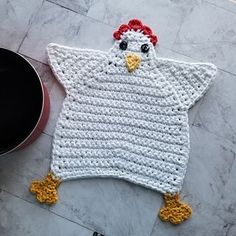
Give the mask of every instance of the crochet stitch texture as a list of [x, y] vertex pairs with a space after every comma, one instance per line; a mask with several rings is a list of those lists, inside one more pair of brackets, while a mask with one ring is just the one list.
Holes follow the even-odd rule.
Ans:
[[[204, 94], [216, 72], [216, 68], [211, 64], [180, 62], [166, 59], [156, 58], [154, 49], [150, 50], [149, 57], [142, 55], [142, 61], [140, 67], [131, 74], [127, 70], [124, 63], [124, 52], [120, 50], [117, 41], [113, 48], [107, 53], [90, 50], [75, 49], [52, 44], [48, 46], [49, 61], [56, 76], [63, 85], [67, 93], [55, 131], [53, 144], [51, 170], [54, 174], [63, 180], [81, 177], [106, 176], [118, 177], [165, 193], [172, 193], [180, 191], [187, 165], [189, 154], [189, 131], [187, 110]], [[124, 35], [132, 42], [128, 51], [137, 52], [142, 42], [149, 43], [141, 33], [129, 32]]]
[[[188, 109], [205, 93], [216, 74], [216, 67], [209, 63], [191, 63], [172, 60], [157, 57], [153, 44], [147, 36], [140, 31], [129, 30], [119, 35], [119, 39], [114, 42], [114, 46], [107, 52], [66, 47], [55, 44], [48, 44], [47, 51], [50, 65], [56, 77], [65, 89], [66, 95], [56, 127], [54, 135], [52, 154], [51, 172], [61, 180], [90, 177], [117, 177], [165, 193], [178, 193], [181, 188], [186, 171], [189, 155], [189, 140]], [[135, 70], [129, 72], [125, 59], [130, 54], [138, 55], [140, 62]], [[143, 53], [140, 49], [143, 44], [150, 46], [148, 53]], [[119, 45], [122, 41], [126, 41], [128, 45], [126, 50], [122, 50]]]

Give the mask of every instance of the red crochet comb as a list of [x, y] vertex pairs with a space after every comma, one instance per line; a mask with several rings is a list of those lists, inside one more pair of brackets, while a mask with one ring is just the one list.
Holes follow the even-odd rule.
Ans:
[[121, 35], [126, 32], [130, 30], [138, 31], [138, 30], [148, 37], [153, 45], [155, 46], [158, 41], [158, 39], [156, 35], [154, 35], [150, 27], [143, 25], [141, 21], [137, 19], [131, 19], [128, 24], [122, 24], [119, 28], [118, 30], [113, 33], [113, 36], [116, 40], [120, 40], [121, 39]]

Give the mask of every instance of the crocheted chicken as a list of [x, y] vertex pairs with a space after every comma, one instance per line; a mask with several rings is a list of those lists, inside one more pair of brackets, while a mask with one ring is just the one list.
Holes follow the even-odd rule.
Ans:
[[188, 110], [205, 93], [216, 74], [216, 68], [213, 64], [205, 63], [191, 63], [172, 60], [157, 57], [154, 47], [157, 42], [157, 38], [149, 27], [144, 25], [139, 20], [135, 19], [121, 26], [114, 34], [115, 41], [113, 47], [107, 52], [66, 47], [55, 44], [48, 44], [47, 51], [50, 65], [56, 77], [65, 89], [66, 95], [56, 127], [54, 137], [50, 172], [44, 180], [33, 182], [30, 188], [40, 202], [51, 204], [57, 201], [57, 187], [61, 181], [78, 178], [93, 177], [113, 177], [123, 179], [163, 193], [165, 204], [159, 213], [161, 219], [176, 224], [180, 223], [191, 215], [191, 208], [180, 201], [179, 195], [185, 174], [189, 155], [189, 137]]

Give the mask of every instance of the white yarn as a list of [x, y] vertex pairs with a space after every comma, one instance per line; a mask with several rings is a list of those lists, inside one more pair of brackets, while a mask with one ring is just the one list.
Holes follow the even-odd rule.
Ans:
[[[49, 43], [47, 50], [51, 67], [55, 75], [64, 87], [67, 94], [59, 117], [54, 135], [51, 168], [54, 174], [64, 180], [75, 178], [92, 177], [98, 176], [103, 177], [115, 177], [124, 179], [164, 193], [168, 192], [172, 193], [180, 191], [185, 174], [189, 155], [189, 143], [188, 110], [205, 92], [216, 73], [216, 68], [213, 64], [195, 63], [188, 63], [160, 58], [156, 57], [154, 48], [147, 37], [138, 32], [130, 31], [123, 34], [122, 39], [115, 42], [113, 47], [108, 53], [99, 51], [71, 48]], [[129, 52], [133, 52], [141, 56], [141, 63], [138, 69], [129, 73], [125, 64], [125, 57]], [[120, 41], [125, 39], [128, 43], [128, 48], [124, 51], [119, 48]], [[150, 48], [149, 53], [142, 53], [140, 48], [143, 43], [147, 43]]]

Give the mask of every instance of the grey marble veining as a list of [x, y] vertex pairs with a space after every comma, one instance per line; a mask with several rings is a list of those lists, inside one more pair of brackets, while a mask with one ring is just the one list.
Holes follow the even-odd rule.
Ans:
[[0, 225], [0, 236], [40, 236], [45, 235], [49, 236], [52, 235], [63, 236], [66, 234], [63, 232], [67, 232], [66, 236], [67, 235], [74, 236], [82, 235], [83, 236], [92, 236], [92, 231], [89, 230], [75, 223], [69, 221], [46, 210], [33, 205], [8, 193], [4, 191], [0, 191], [0, 212], [1, 216]]
[[235, 91], [236, 87], [236, 76], [225, 72], [219, 71], [217, 78], [214, 83], [212, 87], [203, 99], [203, 101], [198, 113], [197, 114], [194, 123], [194, 125], [202, 128], [223, 138], [232, 141], [235, 145], [236, 141], [236, 118], [235, 120], [236, 114], [236, 95]]
[[51, 211], [95, 230], [105, 235], [118, 236], [122, 235], [149, 236], [156, 219], [157, 211], [160, 207], [162, 203], [162, 198], [161, 194], [143, 188], [121, 180], [111, 179], [92, 178], [89, 179], [70, 181], [62, 183], [59, 190], [60, 198], [60, 202], [54, 206], [50, 208]]
[[37, 11], [40, 7], [43, 1], [44, 0], [30, 0], [26, 5], [24, 0], [0, 0], [0, 23], [1, 21], [0, 28], [0, 47], [7, 48], [13, 50], [17, 50], [21, 43], [24, 38], [33, 18]]
[[236, 13], [236, 1], [234, 0], [205, 0], [208, 2], [214, 5], [222, 8], [229, 11]]
[[52, 139], [49, 135], [42, 134], [35, 142], [23, 150], [11, 153], [1, 158], [0, 163], [0, 189], [2, 189], [28, 201], [35, 202], [34, 197], [30, 194], [28, 190], [30, 182], [34, 179], [43, 177], [47, 173], [49, 166], [50, 161], [51, 145]]
[[[20, 51], [35, 67], [49, 91], [51, 106], [49, 121], [42, 135], [31, 145], [23, 150], [9, 154], [0, 159], [0, 236], [7, 236], [76, 235], [85, 236], [92, 236], [95, 230], [108, 236], [236, 236], [236, 181], [236, 149], [235, 144], [236, 118], [236, 82], [235, 57], [236, 53], [235, 42], [236, 4], [225, 0], [181, 0], [177, 1], [167, 0], [147, 0], [127, 1], [97, 0], [34, 0], [27, 2], [20, 0], [2, 0], [0, 4], [0, 46]], [[121, 180], [93, 178], [66, 182], [62, 183], [59, 189], [59, 203], [51, 207], [38, 204], [28, 190], [29, 184], [33, 179], [42, 177], [47, 173], [50, 162], [52, 138], [65, 93], [62, 87], [55, 79], [47, 65], [45, 50], [46, 45], [51, 42], [77, 47], [107, 50], [112, 46], [113, 40], [112, 35], [116, 27], [134, 17], [139, 18], [152, 27], [159, 36], [159, 45], [156, 50], [158, 56], [187, 61], [211, 61], [226, 72], [219, 70], [216, 81], [205, 96], [189, 112], [191, 147], [189, 164], [181, 195], [193, 208], [192, 219], [179, 226], [174, 226], [161, 222], [157, 217], [157, 212], [163, 203], [161, 194]]]
[[80, 47], [84, 48], [89, 47], [96, 49], [104, 50], [108, 50], [112, 44], [112, 27], [105, 25], [94, 20], [81, 15], [75, 13], [52, 3], [45, 1], [41, 9], [38, 13], [19, 51], [25, 55], [43, 62], [47, 62], [45, 53], [45, 49], [48, 43], [57, 43], [73, 47]]
[[[184, 21], [181, 27], [173, 47], [173, 49], [179, 52], [196, 59], [203, 61], [207, 61], [215, 63], [219, 68], [226, 70], [232, 73], [236, 74], [235, 59], [236, 61], [236, 14], [223, 9], [211, 4], [207, 2], [203, 2], [195, 6], [190, 13], [186, 16]], [[236, 9], [236, 3], [231, 7]]]
[[91, 4], [93, 4], [94, 0], [62, 0], [50, 0], [48, 1], [57, 4], [61, 6], [69, 9], [75, 12], [86, 15], [88, 11], [89, 7], [90, 9]]
[[[173, 45], [178, 31], [184, 17], [194, 4], [194, 1], [190, 1], [191, 4], [187, 5], [182, 0], [174, 4], [169, 1], [161, 1], [160, 3], [153, 1], [145, 2], [147, 1], [139, 0], [134, 2], [122, 0], [115, 3], [112, 1], [88, 1], [87, 5], [88, 9], [87, 15], [91, 18], [86, 18], [73, 12], [54, 4], [50, 2], [45, 2], [41, 10], [38, 14], [23, 43], [20, 52], [33, 58], [46, 62], [44, 50], [47, 44], [53, 42], [69, 45], [69, 46], [86, 47], [103, 50], [107, 50], [112, 46], [113, 40], [112, 34], [121, 23], [127, 23], [129, 19], [134, 18], [138, 16], [145, 23], [152, 26], [153, 30], [159, 35], [160, 44], [169, 47]], [[82, 1], [71, 1], [67, 2], [62, 0], [55, 0], [55, 2], [74, 11], [79, 6], [83, 6]], [[44, 38], [37, 40], [43, 34]], [[108, 24], [106, 25], [99, 22], [101, 22]]]
[[159, 37], [159, 41], [161, 45], [165, 45], [167, 47], [171, 47], [175, 39], [180, 26], [185, 16], [195, 4], [196, 2], [189, 0], [187, 5], [185, 0], [178, 1], [164, 0], [154, 1], [138, 0], [134, 1], [130, 0], [124, 0], [116, 1], [115, 5], [113, 0], [101, 0], [99, 1], [95, 1], [90, 7], [88, 11], [87, 15], [94, 18], [113, 26], [116, 27], [123, 23], [127, 23], [130, 19], [134, 18], [138, 18], [142, 20], [146, 25], [151, 25], [153, 30]]

